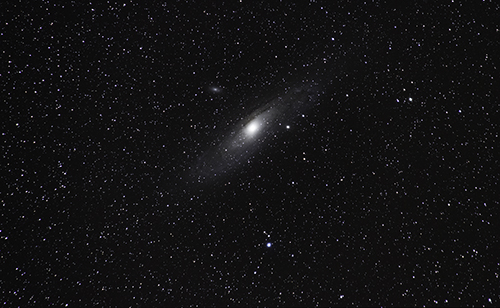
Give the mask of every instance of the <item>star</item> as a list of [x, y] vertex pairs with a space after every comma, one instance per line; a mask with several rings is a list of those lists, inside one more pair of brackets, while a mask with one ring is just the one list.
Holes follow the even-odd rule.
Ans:
[[272, 245], [269, 241], [266, 245], [268, 248], [272, 246]]

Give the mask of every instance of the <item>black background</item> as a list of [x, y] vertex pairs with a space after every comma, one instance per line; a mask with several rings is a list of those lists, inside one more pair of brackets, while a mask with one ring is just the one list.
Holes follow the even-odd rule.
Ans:
[[[2, 302], [8, 306], [85, 305], [151, 306], [166, 305], [269, 305], [273, 306], [388, 305], [499, 305], [498, 213], [499, 67], [500, 6], [492, 1], [363, 2], [359, 1], [264, 2], [244, 1], [171, 1], [146, 4], [127, 2], [96, 4], [6, 1], [0, 5], [2, 153], [1, 175], [0, 289]], [[258, 107], [258, 97], [280, 94], [284, 88], [318, 75], [325, 90], [318, 104], [303, 117], [290, 117], [288, 130], [280, 130], [245, 163], [221, 180], [201, 183], [188, 176], [204, 153], [223, 141], [225, 132]]]

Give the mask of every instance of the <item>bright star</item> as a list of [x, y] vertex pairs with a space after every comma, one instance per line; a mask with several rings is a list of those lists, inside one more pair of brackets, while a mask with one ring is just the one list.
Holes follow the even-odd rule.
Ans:
[[266, 245], [267, 247], [271, 247], [272, 245], [272, 244], [268, 242]]

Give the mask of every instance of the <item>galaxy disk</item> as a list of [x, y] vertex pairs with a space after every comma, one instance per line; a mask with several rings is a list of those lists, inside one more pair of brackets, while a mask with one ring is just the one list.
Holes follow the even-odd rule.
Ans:
[[189, 177], [195, 181], [202, 182], [221, 177], [232, 173], [243, 165], [247, 164], [258, 151], [263, 151], [271, 138], [281, 129], [286, 129], [282, 123], [290, 121], [312, 107], [317, 101], [321, 93], [320, 86], [316, 83], [308, 81], [283, 91], [277, 95], [270, 96], [253, 104], [259, 106], [249, 115], [232, 127], [230, 131], [222, 134], [222, 141], [218, 144], [207, 149], [197, 160], [190, 170]]

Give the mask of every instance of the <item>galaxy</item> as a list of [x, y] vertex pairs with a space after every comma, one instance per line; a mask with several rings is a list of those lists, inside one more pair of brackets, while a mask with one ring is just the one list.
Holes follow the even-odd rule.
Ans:
[[[262, 105], [232, 127], [229, 131], [222, 133], [223, 141], [218, 144], [207, 149], [205, 153], [201, 154], [194, 167], [189, 170], [190, 178], [195, 177], [200, 183], [229, 175], [243, 165], [247, 165], [257, 151], [265, 151], [265, 146], [286, 128], [288, 123], [297, 117], [302, 116], [318, 101], [322, 93], [321, 88], [317, 82], [309, 81], [284, 90], [278, 95], [256, 100]], [[250, 106], [256, 105], [256, 102], [251, 102]]]
[[0, 73], [1, 110], [0, 219], [0, 304], [6, 307], [220, 307], [500, 307], [500, 262], [498, 258], [500, 213], [499, 133], [500, 1], [328, 1], [324, 0], [284, 1], [2, 1], [0, 33], [2, 69]]

